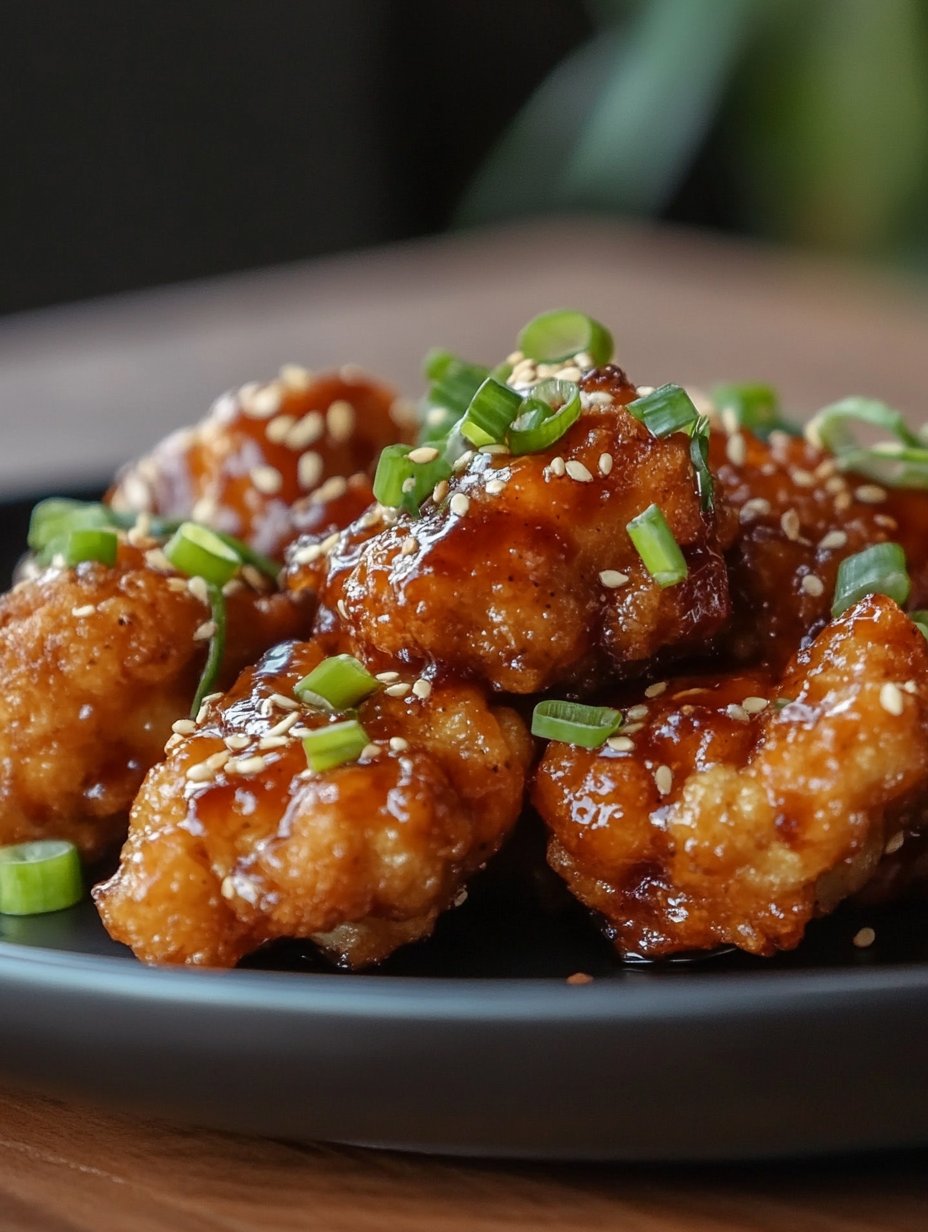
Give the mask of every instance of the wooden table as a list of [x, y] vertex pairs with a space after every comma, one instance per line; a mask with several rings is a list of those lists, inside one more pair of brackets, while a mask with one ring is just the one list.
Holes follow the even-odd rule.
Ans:
[[[413, 391], [418, 357], [434, 341], [480, 358], [503, 351], [521, 322], [541, 307], [573, 303], [614, 324], [619, 358], [639, 382], [682, 380], [707, 384], [717, 377], [772, 379], [800, 410], [850, 392], [873, 393], [922, 414], [928, 296], [884, 277], [814, 263], [702, 236], [575, 220], [412, 245], [0, 321], [0, 493], [100, 480], [110, 467], [169, 428], [198, 414], [223, 386], [270, 373], [285, 359], [320, 365], [356, 359]], [[0, 1232], [186, 1232], [309, 1229], [339, 1232], [620, 1228], [643, 1232], [914, 1232], [928, 1226], [924, 1154], [825, 1163], [708, 1167], [561, 1166], [448, 1161], [317, 1146], [305, 1147], [156, 1124], [120, 1114], [9, 1092], [0, 1094]]]

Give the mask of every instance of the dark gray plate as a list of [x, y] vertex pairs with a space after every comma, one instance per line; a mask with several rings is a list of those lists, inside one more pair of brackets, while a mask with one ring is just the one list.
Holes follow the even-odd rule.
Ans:
[[[107, 1102], [144, 1113], [223, 1129], [461, 1154], [633, 1160], [746, 1158], [928, 1144], [928, 1051], [923, 1044], [928, 1012], [928, 906], [916, 904], [856, 916], [844, 912], [815, 926], [798, 952], [767, 963], [733, 955], [657, 967], [621, 966], [586, 917], [540, 865], [537, 834], [530, 829], [474, 885], [467, 903], [441, 921], [435, 939], [397, 954], [375, 974], [352, 976], [326, 970], [310, 950], [295, 944], [265, 951], [246, 969], [223, 973], [144, 968], [106, 937], [89, 903], [67, 912], [24, 920], [0, 917], [0, 1076], [3, 1082]], [[876, 945], [859, 952], [850, 939], [864, 922], [877, 928]], [[596, 977], [586, 986], [565, 983], [576, 970]]]

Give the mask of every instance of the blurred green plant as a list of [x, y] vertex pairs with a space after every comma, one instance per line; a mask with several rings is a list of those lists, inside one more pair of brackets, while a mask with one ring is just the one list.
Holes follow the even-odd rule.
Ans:
[[728, 194], [730, 216], [743, 230], [858, 255], [910, 258], [928, 243], [928, 5], [921, 0], [595, 0], [596, 35], [559, 65], [515, 119], [469, 189], [458, 215], [463, 223], [576, 208], [645, 216], [663, 213], [710, 144]]

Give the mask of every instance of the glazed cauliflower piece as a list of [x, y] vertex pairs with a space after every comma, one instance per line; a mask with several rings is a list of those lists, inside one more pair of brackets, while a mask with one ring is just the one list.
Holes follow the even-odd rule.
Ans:
[[660, 682], [630, 712], [636, 722], [597, 751], [551, 742], [539, 764], [531, 799], [550, 830], [549, 862], [583, 903], [599, 913], [620, 952], [650, 958], [729, 945], [763, 956], [798, 945], [807, 923], [865, 885], [889, 844], [920, 818], [928, 793], [928, 645], [923, 635], [889, 598], [871, 595], [826, 627], [808, 648], [800, 651], [782, 676], [766, 669]]
[[429, 935], [439, 914], [451, 906], [469, 876], [496, 851], [520, 814], [531, 742], [521, 721], [509, 708], [490, 706], [476, 686], [447, 678], [415, 680], [410, 673], [388, 672], [386, 686], [359, 706], [359, 718], [371, 742], [357, 760], [317, 774], [308, 768], [301, 737], [331, 721], [323, 711], [303, 706], [294, 699], [294, 685], [325, 657], [318, 643], [287, 643], [269, 652], [256, 668], [245, 671], [229, 694], [213, 703], [193, 733], [179, 738], [163, 763], [152, 769], [133, 807], [129, 837], [116, 875], [94, 892], [107, 931], [147, 962], [228, 967], [267, 941], [287, 937], [310, 938], [338, 964], [356, 969], [384, 958], [399, 945]]

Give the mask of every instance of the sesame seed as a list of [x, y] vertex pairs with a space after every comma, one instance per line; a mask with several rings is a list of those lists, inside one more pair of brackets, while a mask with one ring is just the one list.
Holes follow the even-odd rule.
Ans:
[[215, 621], [209, 620], [201, 624], [195, 631], [193, 635], [193, 640], [208, 640], [213, 637], [216, 632], [217, 627]]
[[794, 468], [790, 470], [790, 478], [794, 485], [803, 488], [810, 488], [815, 486], [816, 480], [815, 475], [807, 470], [800, 468]]
[[726, 455], [729, 461], [735, 466], [739, 467], [743, 465], [746, 459], [746, 443], [744, 437], [740, 432], [736, 432], [728, 437], [726, 445]]
[[340, 538], [340, 532], [335, 531], [324, 539], [321, 544], [321, 547], [324, 553], [329, 553], [336, 545]]
[[905, 840], [905, 835], [904, 831], [899, 831], [888, 840], [884, 848], [884, 854], [889, 855], [893, 854], [899, 850], [903, 845]]
[[656, 682], [645, 689], [644, 693], [645, 697], [653, 699], [662, 695], [668, 689], [668, 682]]
[[251, 745], [252, 738], [248, 735], [244, 733], [233, 733], [225, 737], [224, 742], [229, 751], [240, 752]]
[[911, 695], [916, 695], [918, 688], [916, 681], [912, 680], [905, 681], [901, 687], [904, 692]]
[[876, 938], [875, 930], [871, 927], [863, 927], [854, 936], [852, 940], [853, 945], [857, 948], [869, 948], [874, 942]]
[[885, 711], [894, 716], [902, 715], [904, 708], [904, 694], [897, 684], [888, 681], [881, 686], [879, 697], [880, 705]]
[[888, 515], [880, 513], [873, 516], [875, 524], [886, 530], [893, 531], [898, 530], [898, 523], [896, 519]]
[[208, 494], [199, 498], [192, 507], [191, 514], [191, 519], [196, 522], [209, 523], [216, 515], [218, 511], [218, 504], [214, 496]]
[[733, 703], [726, 706], [726, 713], [731, 719], [742, 722], [746, 722], [750, 716], [741, 704]]
[[581, 462], [572, 458], [565, 463], [566, 474], [575, 481], [585, 483], [592, 482], [593, 476], [587, 467]]
[[428, 680], [422, 679], [417, 679], [412, 686], [412, 693], [417, 697], [423, 700], [427, 699], [430, 695], [432, 691], [432, 685]]
[[293, 451], [300, 451], [315, 443], [323, 435], [325, 428], [324, 419], [319, 411], [310, 411], [303, 415], [287, 432], [284, 443]]
[[614, 736], [607, 739], [606, 744], [611, 750], [618, 752], [629, 752], [634, 750], [634, 743], [628, 736], [622, 736]]
[[275, 381], [253, 392], [245, 393], [245, 386], [240, 393], [242, 411], [248, 416], [254, 418], [270, 418], [279, 410], [282, 396], [282, 391], [279, 383]]
[[245, 564], [241, 569], [241, 575], [243, 580], [253, 589], [259, 591], [264, 590], [268, 584], [267, 578], [254, 566], [250, 564]]
[[[595, 391], [589, 394], [589, 400], [592, 405], [596, 405], [604, 407], [611, 406], [613, 402], [613, 398], [610, 393], [603, 391]], [[641, 396], [641, 389], [639, 389], [639, 396]]]
[[654, 772], [654, 779], [658, 792], [663, 796], [668, 795], [672, 788], [673, 778], [672, 771], [669, 766], [661, 764]]
[[186, 779], [193, 782], [203, 782], [207, 781], [213, 777], [213, 773], [204, 761], [187, 767], [185, 774]]
[[404, 493], [411, 493], [416, 488], [416, 481], [414, 477], [410, 476], [403, 480], [401, 487], [401, 491]]
[[504, 481], [499, 479], [491, 479], [486, 485], [485, 489], [488, 494], [493, 495], [500, 494], [504, 489], [506, 485]]
[[598, 460], [598, 468], [601, 475], [605, 476], [610, 474], [613, 468], [614, 460], [612, 454], [608, 453], [602, 453]]
[[276, 415], [268, 424], [266, 430], [266, 435], [269, 441], [276, 444], [282, 444], [285, 440], [288, 434], [296, 422], [293, 416], [289, 415]]
[[648, 709], [647, 705], [639, 703], [630, 707], [626, 712], [626, 718], [632, 721], [637, 721], [646, 718], [648, 714]]
[[843, 477], [835, 474], [826, 480], [824, 485], [826, 492], [832, 495], [843, 492], [847, 489], [847, 484]]
[[627, 723], [623, 726], [622, 730], [625, 736], [630, 736], [639, 732], [644, 728], [644, 722], [633, 722], [631, 723]]
[[399, 679], [399, 673], [396, 671], [383, 671], [375, 675], [375, 679], [383, 683], [391, 683]]
[[839, 513], [846, 511], [850, 506], [852, 502], [851, 492], [845, 491], [837, 494], [834, 500], [834, 510]]
[[478, 452], [485, 455], [494, 456], [508, 455], [510, 451], [507, 445], [500, 443], [492, 443], [480, 447]]
[[[415, 426], [418, 421], [418, 411], [416, 403], [407, 398], [398, 397], [391, 403], [389, 414], [394, 423], [402, 427], [408, 427]], [[444, 418], [444, 414], [442, 414], [439, 421]]]
[[796, 541], [800, 538], [801, 526], [799, 516], [795, 509], [789, 509], [782, 514], [780, 520], [780, 525], [783, 532], [790, 541]]
[[466, 470], [475, 455], [474, 450], [467, 450], [456, 459], [452, 467], [454, 473], [460, 473]]
[[384, 691], [387, 697], [405, 697], [410, 691], [410, 685], [405, 682], [401, 682], [388, 686]]
[[550, 470], [555, 476], [562, 477], [566, 474], [566, 465], [564, 459], [558, 455], [553, 458], [550, 464]]
[[815, 469], [814, 474], [816, 479], [820, 481], [824, 480], [835, 474], [837, 466], [836, 461], [832, 458], [825, 458]]
[[759, 713], [766, 709], [769, 704], [769, 699], [755, 695], [751, 695], [744, 698], [741, 704], [741, 708], [749, 715]]
[[314, 492], [311, 498], [311, 503], [318, 504], [328, 501], [340, 499], [348, 490], [348, 482], [345, 477], [338, 475], [329, 478]]
[[468, 497], [462, 493], [455, 493], [450, 500], [449, 507], [451, 513], [456, 516], [463, 516], [467, 514], [470, 504]]
[[411, 451], [407, 456], [409, 460], [415, 464], [426, 464], [431, 462], [439, 457], [439, 450], [431, 446], [422, 446]]
[[449, 490], [449, 483], [445, 480], [440, 480], [435, 486], [432, 493], [433, 502], [437, 505], [441, 503], [445, 498]]
[[347, 401], [342, 399], [331, 402], [327, 414], [326, 419], [329, 435], [336, 442], [343, 442], [349, 439], [353, 431], [356, 417], [354, 407]]
[[819, 550], [833, 550], [843, 548], [847, 543], [848, 537], [845, 531], [838, 530], [833, 530], [826, 533], [818, 543]]
[[207, 757], [204, 763], [211, 772], [215, 772], [223, 768], [228, 761], [230, 756], [228, 750], [220, 750]]
[[407, 740], [402, 737], [395, 736], [390, 738], [389, 743], [390, 749], [395, 752], [402, 752], [408, 749], [409, 745]]
[[416, 537], [412, 535], [408, 535], [401, 545], [399, 553], [400, 556], [407, 556], [415, 553], [419, 547], [419, 543]]
[[276, 737], [285, 735], [299, 720], [299, 711], [290, 711], [285, 717], [269, 728], [266, 734], [267, 737]]
[[192, 719], [184, 718], [175, 721], [172, 725], [172, 733], [183, 736], [191, 734], [196, 731], [196, 724]]
[[857, 500], [866, 504], [879, 504], [886, 500], [887, 495], [886, 490], [875, 484], [867, 484], [859, 486], [855, 489], [854, 494]]
[[301, 565], [307, 565], [313, 563], [325, 554], [321, 545], [317, 544], [310, 544], [299, 548], [294, 552], [291, 558], [294, 564]]
[[516, 350], [507, 355], [505, 362], [512, 367], [514, 367], [525, 359], [524, 353], [520, 350]]
[[468, 892], [466, 887], [461, 887], [455, 895], [452, 901], [452, 905], [455, 909], [461, 906], [468, 900]]
[[803, 592], [813, 597], [820, 597], [824, 592], [824, 584], [818, 576], [814, 574], [807, 574], [801, 580], [800, 587]]
[[555, 373], [555, 378], [570, 381], [576, 381], [580, 380], [582, 374], [580, 368], [573, 363], [557, 370]]
[[430, 409], [427, 413], [425, 419], [425, 423], [429, 426], [433, 427], [443, 425], [446, 416], [449, 412], [443, 407], [437, 406]]
[[288, 746], [290, 742], [286, 735], [272, 735], [268, 734], [260, 739], [257, 747], [262, 752], [277, 750]]
[[313, 373], [305, 367], [295, 363], [284, 363], [279, 370], [280, 379], [289, 389], [298, 391], [305, 390], [311, 383], [313, 379]]
[[167, 579], [167, 586], [169, 590], [176, 593], [188, 591], [187, 580], [188, 579], [174, 576]]
[[629, 576], [617, 570], [604, 570], [599, 572], [599, 579], [603, 586], [610, 589], [614, 589], [622, 586], [629, 581]]
[[730, 436], [739, 433], [740, 425], [737, 413], [731, 407], [726, 407], [721, 411], [720, 416], [722, 427], [726, 434]]
[[273, 706], [289, 711], [300, 711], [300, 703], [294, 698], [277, 692], [270, 694], [267, 700]]
[[186, 587], [189, 593], [196, 599], [205, 604], [209, 603], [209, 596], [208, 585], [202, 577], [196, 576], [188, 579], [186, 583]]
[[73, 607], [71, 613], [73, 617], [82, 618], [92, 615], [96, 610], [96, 606], [93, 604], [86, 604], [81, 606]]
[[164, 747], [164, 752], [168, 753], [181, 743], [182, 743], [182, 737], [177, 734], [173, 734], [167, 741]]
[[297, 467], [298, 481], [302, 489], [307, 490], [314, 488], [321, 478], [324, 470], [324, 462], [318, 453], [310, 451], [304, 453], [299, 457]]
[[229, 760], [226, 764], [225, 769], [228, 774], [242, 775], [246, 776], [263, 772], [266, 768], [267, 762], [263, 756], [256, 755], [236, 760]]
[[161, 548], [153, 548], [145, 552], [145, 561], [148, 567], [160, 572], [172, 572], [174, 567]]
[[383, 750], [381, 746], [373, 742], [364, 746], [360, 753], [360, 758], [366, 760], [376, 759], [382, 754]]
[[763, 498], [752, 498], [745, 502], [741, 508], [739, 516], [740, 523], [744, 523], [750, 521], [757, 517], [769, 515], [771, 511], [770, 502]]

